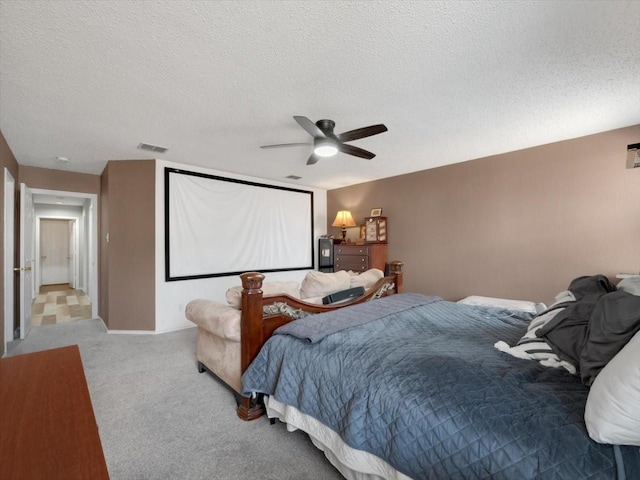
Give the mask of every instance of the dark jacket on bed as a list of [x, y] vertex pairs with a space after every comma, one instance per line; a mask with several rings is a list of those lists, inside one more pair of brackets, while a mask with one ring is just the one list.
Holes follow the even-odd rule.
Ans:
[[604, 275], [596, 275], [577, 278], [570, 283], [568, 290], [576, 297], [576, 302], [567, 302], [565, 308], [537, 333], [537, 337], [543, 337], [559, 357], [575, 365], [586, 385], [591, 385], [597, 374], [630, 339], [640, 328], [640, 297], [618, 290]]

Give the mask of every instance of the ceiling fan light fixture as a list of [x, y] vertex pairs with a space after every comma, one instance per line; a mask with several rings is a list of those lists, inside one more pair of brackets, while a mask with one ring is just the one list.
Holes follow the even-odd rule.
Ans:
[[[321, 158], [331, 157], [340, 152], [349, 155], [369, 160], [373, 159], [377, 155], [361, 148], [345, 143], [385, 132], [389, 129], [383, 124], [374, 125], [344, 132], [338, 135], [334, 133], [335, 121], [327, 119], [318, 120], [315, 124], [305, 116], [293, 116], [294, 120], [314, 139], [313, 147], [313, 153], [309, 156], [306, 165], [315, 165]], [[282, 147], [302, 145], [308, 145], [308, 143], [290, 143], [284, 144], [263, 145], [259, 148], [267, 148]]]
[[334, 142], [326, 139], [321, 139], [316, 141], [315, 145], [314, 150], [315, 155], [322, 157], [329, 157], [333, 156], [337, 154], [338, 150]]

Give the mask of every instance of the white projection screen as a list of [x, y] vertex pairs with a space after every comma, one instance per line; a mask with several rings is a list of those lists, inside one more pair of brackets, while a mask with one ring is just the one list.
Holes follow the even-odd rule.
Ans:
[[251, 271], [268, 272], [313, 269], [313, 192], [250, 182], [170, 168], [165, 168], [165, 259], [166, 281], [173, 281], [233, 275]]

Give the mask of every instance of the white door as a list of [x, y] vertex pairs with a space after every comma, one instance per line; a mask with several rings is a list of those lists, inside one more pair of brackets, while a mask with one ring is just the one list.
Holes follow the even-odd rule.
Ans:
[[23, 183], [21, 183], [20, 192], [20, 259], [21, 263], [20, 268], [20, 338], [24, 339], [28, 333], [31, 327], [31, 307], [34, 289], [32, 272], [34, 263], [34, 228], [35, 230], [33, 198], [30, 189]]
[[15, 239], [14, 235], [15, 229], [15, 181], [6, 167], [4, 170], [4, 271], [4, 319], [5, 323], [4, 327], [4, 352], [6, 352], [7, 342], [13, 340], [14, 330], [14, 253]]
[[70, 241], [69, 236], [69, 220], [53, 219], [41, 219], [40, 224], [40, 252], [41, 280], [43, 285], [62, 284], [69, 283], [70, 278], [69, 273], [70, 269], [69, 264], [70, 256], [69, 245]]

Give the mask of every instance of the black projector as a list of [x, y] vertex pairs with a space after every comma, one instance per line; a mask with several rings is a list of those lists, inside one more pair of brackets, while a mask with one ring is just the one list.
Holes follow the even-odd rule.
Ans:
[[363, 286], [359, 286], [340, 291], [326, 296], [322, 300], [323, 304], [330, 304], [354, 298], [358, 297], [364, 294], [365, 290]]

